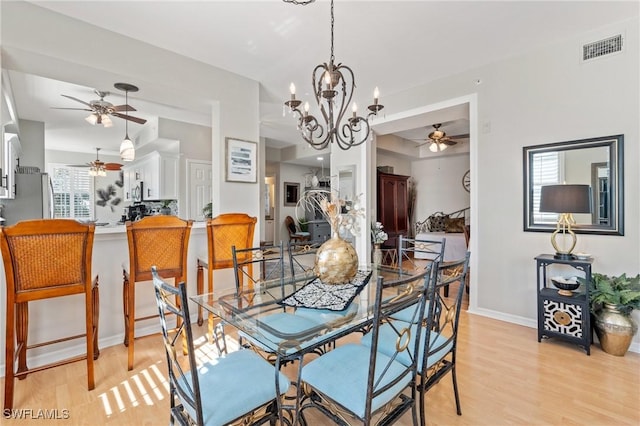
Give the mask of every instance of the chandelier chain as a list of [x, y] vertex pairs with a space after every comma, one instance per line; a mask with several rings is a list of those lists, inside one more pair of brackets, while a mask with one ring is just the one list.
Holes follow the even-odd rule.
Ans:
[[334, 25], [335, 21], [334, 14], [334, 4], [333, 0], [331, 0], [331, 4], [330, 8], [331, 14], [331, 51], [330, 60], [331, 64], [333, 64], [335, 59], [334, 54]]

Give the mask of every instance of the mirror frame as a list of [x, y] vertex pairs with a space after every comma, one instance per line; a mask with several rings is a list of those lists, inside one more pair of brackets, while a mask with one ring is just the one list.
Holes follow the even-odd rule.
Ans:
[[[575, 233], [624, 236], [624, 135], [614, 135], [610, 136], [523, 147], [523, 209], [524, 231], [535, 232], [553, 232], [556, 228], [556, 224], [542, 223], [535, 223], [532, 208], [533, 204], [532, 169], [532, 159], [535, 154], [546, 152], [576, 150], [588, 148], [609, 147], [609, 161], [610, 191], [612, 214], [612, 219], [608, 225], [593, 225], [579, 224], [572, 228]], [[592, 165], [587, 165], [591, 171]], [[591, 181], [587, 183], [592, 185]]]

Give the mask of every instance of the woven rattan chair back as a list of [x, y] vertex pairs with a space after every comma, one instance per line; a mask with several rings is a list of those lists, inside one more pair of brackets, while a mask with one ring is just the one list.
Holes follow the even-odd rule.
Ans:
[[229, 213], [219, 215], [207, 222], [208, 248], [210, 269], [221, 269], [233, 267], [233, 258], [232, 247], [234, 246], [238, 249], [245, 249], [253, 246], [254, 231], [257, 218], [249, 216], [243, 213]]
[[[65, 219], [26, 220], [12, 226], [0, 228], [0, 242], [6, 278], [6, 292], [7, 296], [6, 315], [5, 394], [4, 409], [12, 409], [13, 403], [14, 377], [22, 379], [29, 373], [87, 358], [88, 390], [95, 387], [93, 360], [98, 355], [97, 344], [97, 304], [98, 300], [97, 287], [97, 279], [92, 283], [91, 276], [91, 265], [94, 233], [95, 229], [93, 224], [82, 224], [74, 220]], [[28, 342], [28, 303], [32, 301], [71, 295], [85, 294], [85, 313], [86, 333], [31, 345]], [[87, 344], [86, 354], [81, 356], [56, 362], [30, 370], [27, 365], [26, 351], [34, 347], [63, 342], [85, 336]], [[17, 358], [17, 370], [15, 364]]]
[[158, 215], [146, 217], [136, 222], [126, 222], [126, 226], [129, 252], [129, 266], [123, 270], [123, 303], [125, 330], [125, 344], [128, 348], [128, 369], [133, 370], [135, 330], [135, 322], [157, 317], [156, 315], [138, 318], [135, 317], [135, 283], [143, 281], [152, 281], [151, 267], [156, 266], [158, 275], [164, 278], [174, 278], [175, 283], [186, 281], [187, 277], [187, 257], [190, 234], [193, 220], [184, 220], [172, 215]]
[[[214, 292], [214, 270], [234, 268], [232, 247], [242, 250], [253, 246], [254, 232], [257, 218], [243, 213], [224, 213], [206, 221], [207, 232], [208, 250], [206, 259], [197, 258], [197, 294], [204, 294], [204, 276], [203, 269], [207, 268], [208, 284], [208, 293]], [[209, 335], [213, 337], [214, 321], [213, 316], [209, 313]], [[198, 306], [198, 326], [203, 324], [203, 314], [202, 307]]]

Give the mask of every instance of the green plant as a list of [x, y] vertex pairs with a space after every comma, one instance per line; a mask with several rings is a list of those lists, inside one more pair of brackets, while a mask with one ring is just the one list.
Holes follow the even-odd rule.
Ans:
[[202, 212], [205, 218], [212, 218], [212, 202], [209, 202], [203, 207]]
[[305, 221], [299, 218], [298, 223], [301, 232], [308, 232], [308, 228], [309, 226], [308, 222]]
[[[640, 309], [640, 274], [634, 277], [627, 277], [625, 273], [619, 276], [609, 276], [597, 273], [593, 273], [589, 289], [590, 295], [591, 311], [594, 312], [599, 309], [601, 305], [606, 303], [615, 305], [618, 310], [626, 315], [630, 315], [631, 311], [635, 309]], [[585, 278], [578, 278], [581, 283], [586, 284]]]
[[172, 200], [161, 200], [161, 206], [162, 208], [166, 208], [170, 207], [170, 204], [174, 201]]

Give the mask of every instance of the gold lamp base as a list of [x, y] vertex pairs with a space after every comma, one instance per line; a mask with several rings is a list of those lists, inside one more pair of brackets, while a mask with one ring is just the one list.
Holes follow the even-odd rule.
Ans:
[[[571, 254], [577, 243], [577, 238], [575, 234], [572, 230], [572, 225], [576, 223], [571, 213], [562, 213], [558, 220], [556, 229], [551, 236], [551, 241], [552, 245], [556, 251], [554, 258], [570, 260], [575, 257]], [[562, 234], [564, 240], [567, 235], [571, 236], [571, 243], [569, 248], [565, 250], [560, 249], [558, 242], [556, 240], [558, 234]]]

